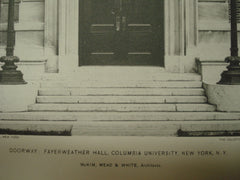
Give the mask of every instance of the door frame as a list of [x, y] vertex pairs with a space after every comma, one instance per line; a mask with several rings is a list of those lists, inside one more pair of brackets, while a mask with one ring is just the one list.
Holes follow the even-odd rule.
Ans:
[[[84, 45], [87, 43], [84, 40], [83, 35], [84, 37], [84, 27], [80, 25], [83, 23], [84, 23], [84, 5], [83, 5], [85, 0], [79, 0], [79, 25], [78, 23], [79, 29], [79, 33], [78, 37], [79, 41], [78, 47], [79, 45], [79, 60], [78, 64], [79, 66], [83, 66], [83, 60], [85, 56], [84, 51]], [[162, 31], [162, 38], [163, 42], [160, 44], [164, 47], [161, 47], [163, 55], [163, 60], [158, 60], [162, 62], [158, 63], [161, 65], [152, 65], [150, 66], [155, 66], [164, 67], [165, 65], [165, 0], [163, 0], [163, 4], [162, 13], [161, 11], [163, 17], [162, 18], [163, 23], [161, 23], [163, 26], [163, 28], [159, 28], [159, 31]], [[89, 65], [84, 65], [84, 66], [88, 66]]]
[[[198, 57], [197, 51], [198, 35], [198, 0], [164, 0], [164, 43], [165, 55], [164, 59], [165, 69], [170, 72], [180, 72], [182, 66], [192, 66], [195, 62], [195, 57]], [[56, 21], [58, 22], [57, 34], [58, 38], [58, 48], [57, 46], [58, 64], [59, 72], [65, 73], [77, 71], [79, 70], [79, 56], [82, 54], [79, 54], [79, 14], [82, 8], [78, 6], [81, 0], [58, 0], [58, 16]], [[52, 8], [46, 8], [44, 13], [48, 13]], [[45, 29], [46, 27], [49, 31], [53, 28], [47, 25], [50, 23], [47, 23]], [[51, 2], [50, 5], [53, 9], [57, 7]]]
[[84, 31], [84, 27], [82, 26], [81, 25], [82, 21], [84, 21], [84, 0], [79, 0], [79, 9], [78, 14], [79, 12], [78, 28], [79, 30], [78, 39], [79, 45], [78, 43], [79, 48], [78, 53], [79, 51], [79, 55], [78, 66], [82, 66], [84, 55], [84, 49], [83, 51], [84, 45], [85, 43], [83, 38], [84, 34], [83, 35]]

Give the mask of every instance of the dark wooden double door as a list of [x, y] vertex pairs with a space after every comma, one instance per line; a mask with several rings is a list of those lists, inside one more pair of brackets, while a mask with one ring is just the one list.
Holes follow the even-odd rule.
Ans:
[[80, 65], [149, 65], [164, 66], [164, 0], [80, 0], [80, 21], [79, 25], [80, 31], [80, 42], [79, 46], [80, 58]]

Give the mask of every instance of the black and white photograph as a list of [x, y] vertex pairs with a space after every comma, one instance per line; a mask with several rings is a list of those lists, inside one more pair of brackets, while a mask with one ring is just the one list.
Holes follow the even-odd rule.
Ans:
[[73, 180], [77, 179], [90, 180], [113, 180], [205, 179], [239, 179], [240, 152], [240, 58], [239, 53], [240, 31], [240, 0], [0, 0], [0, 180]]

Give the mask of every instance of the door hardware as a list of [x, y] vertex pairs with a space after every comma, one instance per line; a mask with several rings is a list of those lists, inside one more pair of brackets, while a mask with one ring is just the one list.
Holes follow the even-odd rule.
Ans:
[[120, 16], [116, 16], [116, 31], [120, 31], [121, 29], [121, 17]]
[[122, 19], [122, 31], [126, 31], [126, 29], [127, 21], [126, 23], [127, 20], [125, 16], [123, 16]]

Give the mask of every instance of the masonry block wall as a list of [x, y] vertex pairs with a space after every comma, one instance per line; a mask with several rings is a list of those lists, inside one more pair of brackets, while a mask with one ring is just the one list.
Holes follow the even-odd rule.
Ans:
[[199, 58], [200, 56], [202, 60], [218, 61], [219, 60], [223, 61], [226, 57], [230, 55], [230, 33], [229, 10], [229, 0], [199, 0], [198, 7], [198, 29], [199, 33], [198, 38], [199, 38], [198, 45]]
[[[43, 40], [44, 34], [44, 0], [16, 0], [15, 11], [15, 23], [16, 35], [15, 54], [19, 56], [23, 60], [28, 60], [41, 59], [44, 54], [44, 44]], [[8, 7], [7, 0], [2, 0], [1, 4], [0, 31], [0, 53], [1, 55], [5, 54], [6, 39], [6, 35], [5, 35], [7, 27], [7, 9]]]

